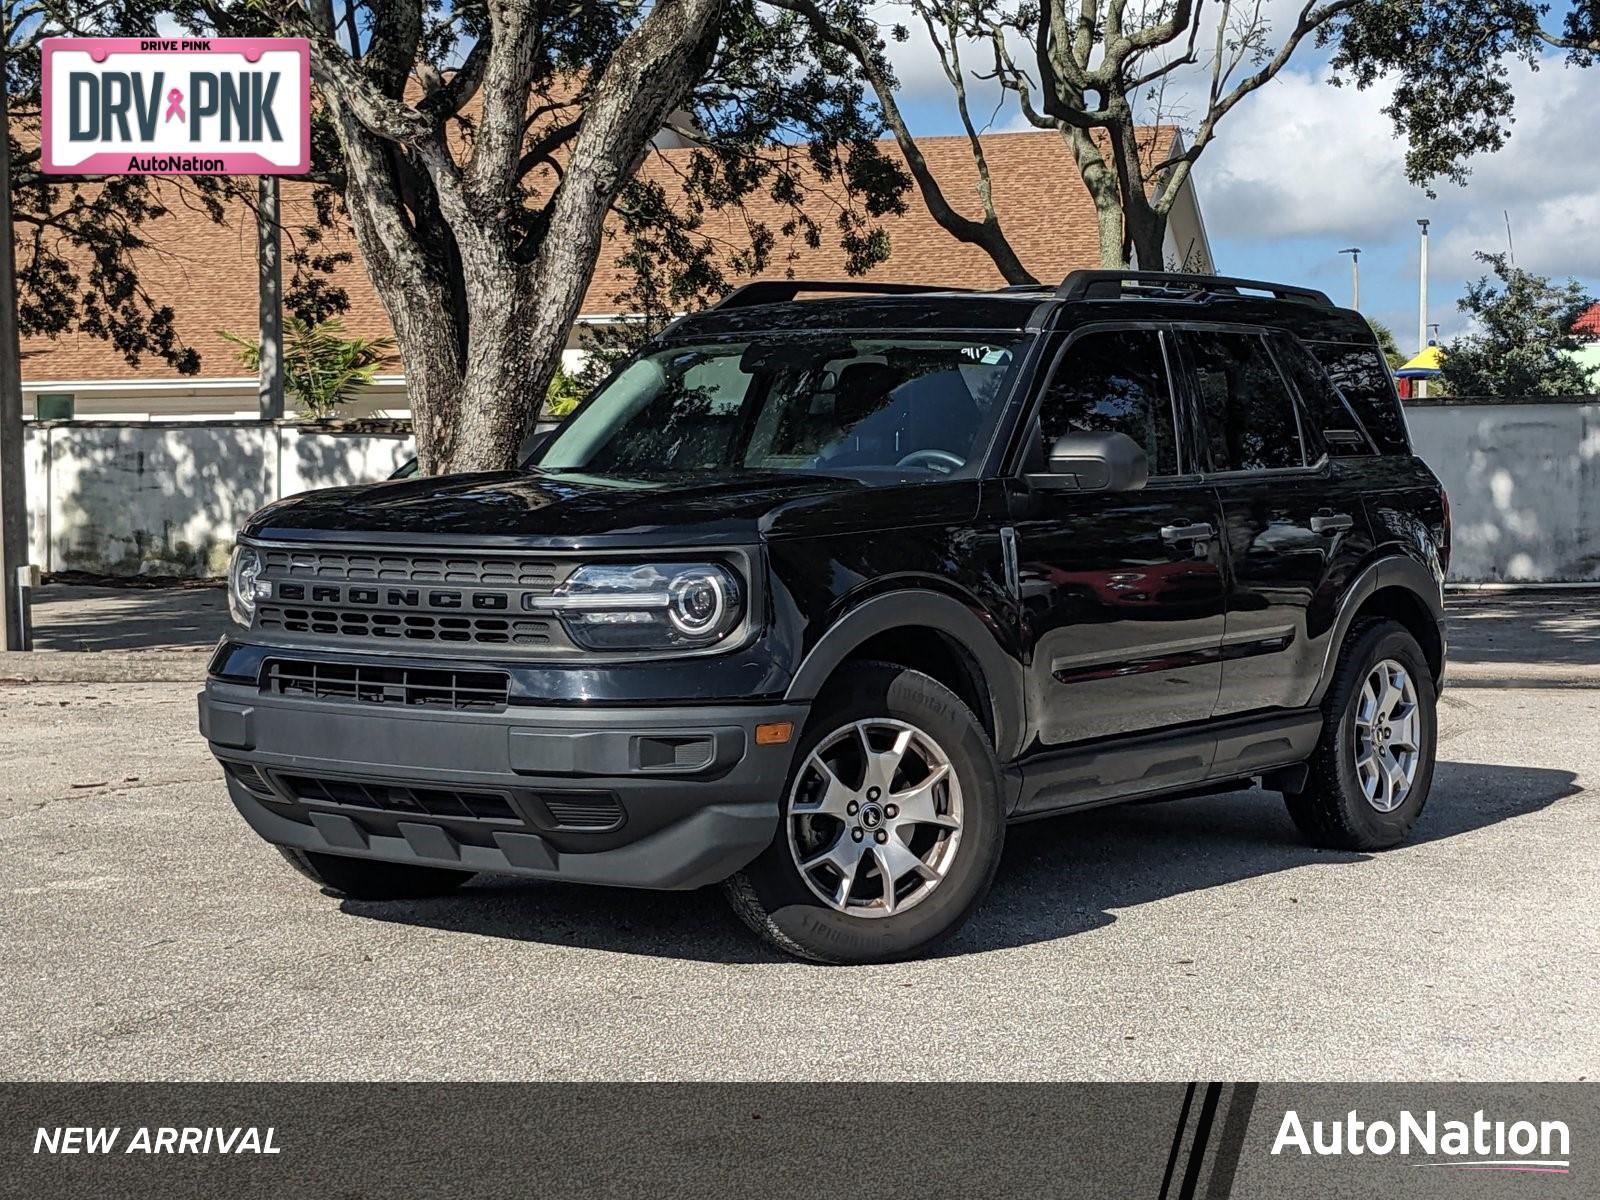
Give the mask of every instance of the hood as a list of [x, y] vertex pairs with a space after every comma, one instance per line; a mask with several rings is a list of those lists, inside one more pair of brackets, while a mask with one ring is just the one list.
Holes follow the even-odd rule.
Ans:
[[779, 515], [798, 509], [853, 507], [848, 498], [885, 490], [842, 477], [788, 473], [751, 474], [709, 482], [701, 475], [632, 480], [516, 472], [417, 478], [310, 492], [268, 505], [250, 517], [243, 534], [285, 539], [350, 540], [373, 534], [376, 540], [401, 540], [415, 536], [472, 539], [581, 541], [599, 538], [622, 542], [687, 544], [749, 541], [765, 535]]

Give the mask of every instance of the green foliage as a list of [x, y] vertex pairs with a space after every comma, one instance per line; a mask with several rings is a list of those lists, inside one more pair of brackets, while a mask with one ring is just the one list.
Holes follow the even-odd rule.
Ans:
[[646, 176], [656, 164], [647, 154], [644, 173], [625, 184], [615, 206], [619, 226], [615, 262], [629, 282], [613, 297], [620, 310], [643, 315], [643, 324], [611, 327], [584, 337], [609, 362], [682, 312], [703, 307], [746, 278], [795, 261], [803, 251], [817, 249], [831, 236], [844, 253], [846, 274], [863, 275], [889, 257], [889, 238], [877, 218], [903, 212], [910, 178], [878, 139], [883, 130], [880, 111], [867, 97], [858, 64], [837, 46], [814, 37], [803, 18], [744, 0], [731, 0], [723, 6], [718, 47], [708, 72], [694, 84], [686, 107], [688, 119], [674, 130], [693, 147], [686, 161], [653, 179]]
[[[293, 397], [304, 416], [314, 419], [330, 418], [361, 389], [371, 384], [384, 358], [395, 345], [392, 338], [373, 339], [345, 337], [342, 323], [337, 317], [311, 324], [291, 315], [284, 321], [284, 366], [286, 391]], [[261, 350], [259, 341], [219, 330], [219, 335], [239, 348], [239, 360], [249, 371], [259, 370]]]
[[589, 389], [583, 386], [579, 378], [569, 373], [562, 367], [558, 367], [547, 390], [543, 408], [543, 416], [549, 419], [560, 419], [571, 413], [587, 394]]
[[1420, 186], [1440, 177], [1464, 184], [1470, 156], [1501, 149], [1510, 132], [1516, 102], [1508, 68], [1519, 60], [1536, 68], [1552, 48], [1565, 50], [1568, 65], [1590, 67], [1600, 53], [1600, 0], [1574, 0], [1558, 24], [1545, 25], [1550, 5], [1532, 0], [1367, 0], [1320, 34], [1319, 41], [1336, 47], [1331, 63], [1336, 85], [1348, 82], [1364, 89], [1387, 77], [1395, 81], [1394, 97], [1385, 110], [1408, 145], [1407, 176]]
[[1474, 330], [1446, 344], [1442, 378], [1454, 395], [1517, 396], [1547, 396], [1588, 394], [1595, 385], [1594, 371], [1579, 364], [1572, 355], [1594, 336], [1574, 330], [1574, 323], [1594, 301], [1574, 279], [1560, 285], [1510, 265], [1505, 255], [1478, 252], [1477, 259], [1489, 265], [1493, 273], [1471, 284], [1457, 306], [1472, 317]]
[[1392, 331], [1387, 325], [1368, 316], [1367, 322], [1377, 339], [1380, 348], [1392, 370], [1397, 369], [1407, 361], [1407, 357], [1400, 348]]

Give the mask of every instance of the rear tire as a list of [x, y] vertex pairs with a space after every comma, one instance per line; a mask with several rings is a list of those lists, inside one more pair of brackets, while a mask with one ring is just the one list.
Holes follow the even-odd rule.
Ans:
[[1431, 785], [1437, 748], [1436, 697], [1431, 670], [1414, 636], [1399, 623], [1385, 618], [1361, 621], [1349, 630], [1334, 677], [1323, 702], [1324, 730], [1308, 765], [1307, 780], [1301, 792], [1285, 795], [1286, 806], [1297, 827], [1311, 844], [1332, 849], [1368, 851], [1390, 848], [1405, 840], [1423, 811]]
[[471, 872], [333, 855], [279, 846], [278, 851], [294, 869], [324, 889], [352, 899], [378, 901], [437, 897], [454, 891], [475, 875]]
[[780, 827], [767, 851], [723, 885], [733, 907], [751, 928], [785, 953], [822, 963], [851, 964], [893, 961], [925, 953], [967, 921], [992, 882], [1004, 840], [1002, 792], [996, 756], [981, 723], [960, 698], [933, 678], [902, 666], [865, 662], [844, 668], [817, 700], [798, 745], [780, 809]]

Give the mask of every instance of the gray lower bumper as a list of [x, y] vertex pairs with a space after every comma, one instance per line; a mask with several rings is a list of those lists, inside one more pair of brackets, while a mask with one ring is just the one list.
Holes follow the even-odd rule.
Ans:
[[[745, 865], [769, 844], [776, 830], [779, 800], [806, 708], [793, 705], [637, 709], [513, 708], [494, 714], [396, 710], [366, 704], [292, 701], [213, 679], [199, 697], [201, 730], [228, 773], [229, 796], [252, 827], [269, 842], [317, 852], [619, 886], [685, 890], [721, 880]], [[756, 745], [756, 724], [792, 721], [795, 735], [786, 745]]]

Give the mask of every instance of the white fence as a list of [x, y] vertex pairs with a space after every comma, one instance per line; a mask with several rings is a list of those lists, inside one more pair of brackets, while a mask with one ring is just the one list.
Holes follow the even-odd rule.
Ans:
[[[312, 488], [381, 480], [413, 453], [410, 437], [397, 423], [356, 422], [334, 425], [223, 419], [218, 421], [40, 423], [27, 428], [25, 451], [33, 561], [49, 572], [76, 570], [107, 574], [214, 575], [223, 572], [236, 529], [252, 511], [272, 500]], [[1453, 578], [1465, 581], [1600, 581], [1600, 398], [1543, 403], [1410, 404], [1407, 415], [1418, 451], [1442, 478], [1450, 494], [1455, 518]]]
[[314, 488], [382, 480], [413, 454], [411, 438], [402, 424], [350, 422], [325, 424], [247, 420], [185, 421], [161, 422], [44, 422], [27, 426], [24, 453], [32, 560], [47, 572], [80, 571], [112, 575], [208, 576], [224, 573], [236, 530], [254, 510], [276, 499]]
[[1439, 475], [1451, 498], [1453, 517], [1452, 578], [1459, 581], [1600, 581], [1600, 397], [1575, 397], [1550, 402], [1516, 403], [1451, 402], [1407, 405], [1407, 417], [1417, 452]]

